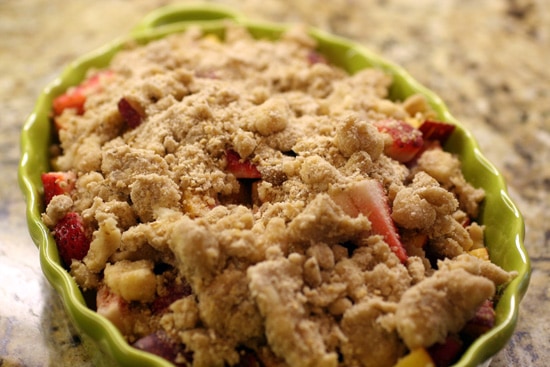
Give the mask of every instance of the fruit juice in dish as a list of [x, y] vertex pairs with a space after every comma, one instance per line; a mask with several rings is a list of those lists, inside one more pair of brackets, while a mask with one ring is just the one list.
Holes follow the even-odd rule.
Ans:
[[226, 29], [224, 40], [195, 29], [120, 51], [105, 70], [91, 71], [85, 81], [55, 99], [51, 110], [58, 139], [52, 149], [52, 172], [42, 174], [46, 205], [42, 220], [51, 229], [66, 268], [84, 291], [96, 293], [94, 309], [115, 324], [130, 344], [178, 363], [199, 366], [233, 365], [318, 366], [390, 366], [422, 355], [443, 366], [458, 358], [467, 345], [493, 325], [496, 290], [514, 277], [491, 262], [483, 242], [483, 227], [475, 222], [485, 193], [464, 180], [458, 158], [440, 148], [455, 127], [439, 121], [422, 96], [416, 94], [400, 102], [388, 99], [392, 78], [381, 70], [369, 68], [350, 74], [328, 62], [316, 49], [316, 41], [300, 28], [289, 29], [278, 41], [256, 40], [243, 28], [234, 24]]

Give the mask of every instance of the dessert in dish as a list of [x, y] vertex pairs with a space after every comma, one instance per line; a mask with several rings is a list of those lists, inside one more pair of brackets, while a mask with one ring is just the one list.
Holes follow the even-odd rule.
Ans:
[[316, 41], [300, 28], [289, 29], [276, 41], [254, 39], [242, 26], [228, 25], [223, 39], [193, 29], [142, 45], [131, 45], [116, 55], [107, 69], [91, 71], [85, 81], [55, 99], [51, 111], [57, 139], [52, 147], [52, 172], [43, 173], [45, 209], [42, 218], [55, 238], [63, 263], [83, 291], [96, 295], [90, 306], [114, 323], [130, 343], [182, 365], [205, 366], [390, 366], [420, 357], [442, 366], [452, 363], [470, 342], [492, 326], [497, 291], [515, 276], [492, 263], [483, 242], [483, 226], [475, 222], [485, 192], [465, 181], [459, 159], [441, 148], [455, 126], [435, 120], [435, 114], [420, 94], [398, 101], [387, 98], [393, 78], [379, 69], [367, 68], [351, 74], [332, 64], [316, 50]]

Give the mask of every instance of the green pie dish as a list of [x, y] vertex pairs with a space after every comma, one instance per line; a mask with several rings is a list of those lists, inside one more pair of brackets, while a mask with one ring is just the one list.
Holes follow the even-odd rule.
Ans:
[[[210, 5], [170, 6], [158, 9], [148, 15], [127, 35], [74, 61], [52, 82], [40, 94], [34, 110], [25, 123], [21, 135], [21, 156], [19, 168], [19, 183], [27, 204], [26, 215], [31, 236], [38, 248], [41, 266], [46, 277], [53, 287], [60, 295], [68, 315], [80, 333], [96, 365], [167, 367], [173, 365], [158, 357], [131, 347], [113, 324], [87, 307], [84, 295], [68, 272], [62, 267], [54, 239], [40, 218], [43, 209], [41, 174], [50, 170], [49, 149], [51, 142], [51, 127], [50, 114], [52, 101], [69, 87], [78, 84], [85, 76], [88, 69], [106, 67], [114, 55], [129, 41], [144, 43], [177, 32], [182, 32], [192, 25], [201, 27], [206, 33], [213, 33], [223, 38], [223, 30], [227, 21], [232, 21], [245, 26], [255, 38], [277, 39], [289, 25], [253, 22], [223, 7]], [[486, 198], [482, 206], [479, 221], [486, 227], [485, 238], [492, 261], [507, 271], [517, 271], [517, 277], [502, 290], [496, 309], [496, 326], [475, 341], [454, 366], [461, 367], [487, 365], [493, 356], [504, 347], [512, 336], [517, 322], [520, 302], [527, 289], [531, 272], [530, 261], [524, 246], [524, 224], [522, 216], [508, 194], [505, 181], [496, 168], [483, 156], [474, 138], [450, 113], [440, 98], [417, 82], [403, 69], [385, 60], [358, 44], [312, 28], [309, 33], [319, 42], [319, 50], [328, 60], [352, 73], [367, 67], [380, 68], [393, 76], [394, 80], [390, 93], [390, 99], [401, 100], [412, 94], [421, 93], [426, 97], [439, 119], [456, 125], [455, 131], [443, 148], [459, 156], [466, 179], [475, 186], [485, 189]]]

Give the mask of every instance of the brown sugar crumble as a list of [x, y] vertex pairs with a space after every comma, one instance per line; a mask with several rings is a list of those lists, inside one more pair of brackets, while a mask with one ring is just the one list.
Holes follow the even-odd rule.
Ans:
[[66, 267], [82, 289], [97, 291], [97, 312], [111, 320], [130, 343], [147, 350], [147, 337], [164, 346], [161, 355], [180, 365], [203, 367], [245, 365], [244, 359], [251, 358], [262, 366], [318, 367], [357, 366], [392, 366], [411, 351], [444, 342], [448, 336], [460, 333], [479, 307], [514, 276], [478, 255], [483, 252], [483, 226], [475, 222], [484, 193], [464, 180], [458, 158], [435, 145], [424, 144], [411, 160], [395, 153], [396, 139], [377, 125], [381, 121], [402, 121], [412, 126], [411, 147], [421, 138], [418, 123], [436, 117], [420, 94], [399, 102], [387, 99], [392, 78], [380, 70], [368, 68], [351, 75], [316, 53], [316, 41], [299, 27], [289, 30], [276, 41], [254, 39], [243, 27], [228, 25], [223, 40], [194, 29], [142, 45], [131, 45], [116, 55], [106, 71], [97, 76], [92, 86], [75, 90], [86, 98], [82, 109], [67, 108], [54, 116], [59, 139], [58, 155], [51, 159], [55, 171], [74, 173], [74, 189], [52, 197], [42, 217], [54, 233], [67, 212], [79, 213], [90, 248], [83, 258], [72, 258]]

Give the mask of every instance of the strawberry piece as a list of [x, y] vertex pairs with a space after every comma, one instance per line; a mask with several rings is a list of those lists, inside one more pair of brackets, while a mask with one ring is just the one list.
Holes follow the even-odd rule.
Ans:
[[473, 318], [469, 320], [461, 332], [464, 338], [472, 341], [489, 330], [494, 326], [496, 314], [494, 308], [494, 303], [490, 300], [486, 300], [477, 310]]
[[242, 161], [238, 153], [230, 149], [225, 151], [227, 163], [226, 170], [234, 175], [238, 179], [261, 179], [261, 174], [258, 170], [257, 167], [247, 160]]
[[307, 55], [307, 59], [310, 65], [313, 65], [319, 63], [327, 64], [328, 63], [326, 57], [320, 53], [312, 50]]
[[133, 129], [140, 125], [144, 116], [144, 112], [143, 109], [137, 102], [131, 101], [125, 98], [121, 98], [117, 104], [118, 110], [128, 126]]
[[72, 259], [81, 260], [86, 256], [90, 246], [90, 241], [87, 235], [82, 218], [77, 212], [68, 212], [55, 226], [53, 232], [53, 236], [56, 242], [59, 253], [65, 265], [70, 266]]
[[130, 331], [134, 322], [133, 316], [130, 306], [130, 304], [119, 295], [115, 293], [106, 285], [102, 284], [98, 289], [96, 296], [96, 312], [107, 319], [119, 329], [123, 334]]
[[386, 119], [384, 120], [375, 121], [374, 124], [379, 131], [390, 136], [391, 143], [386, 143], [384, 147], [384, 153], [390, 157], [402, 163], [410, 162], [418, 153], [424, 145], [424, 140], [420, 131], [404, 121], [392, 119]]
[[172, 303], [179, 299], [183, 298], [192, 294], [192, 290], [190, 286], [186, 281], [181, 284], [175, 284], [171, 286], [167, 294], [158, 297], [152, 302], [151, 309], [154, 314], [161, 314], [165, 312]]
[[160, 330], [139, 339], [133, 344], [135, 348], [154, 354], [167, 360], [179, 367], [189, 365], [186, 363], [176, 363], [178, 355], [182, 353], [187, 362], [192, 362], [192, 355], [189, 353], [184, 353], [184, 347], [178, 344], [173, 340], [169, 336], [165, 331]]
[[245, 349], [240, 352], [240, 358], [238, 366], [241, 367], [262, 367], [262, 364], [254, 351], [246, 349]]
[[107, 77], [112, 75], [112, 71], [108, 70], [99, 72], [75, 87], [70, 89], [63, 94], [55, 98], [52, 103], [53, 112], [55, 116], [59, 115], [66, 109], [72, 108], [76, 110], [78, 115], [82, 115], [84, 112], [84, 106], [87, 94], [97, 88], [102, 77]]
[[56, 116], [60, 115], [66, 109], [75, 109], [78, 115], [82, 115], [84, 112], [84, 106], [86, 99], [86, 97], [82, 89], [83, 88], [76, 87], [76, 88], [59, 96], [54, 99], [52, 104], [54, 113]]
[[[120, 319], [120, 316], [129, 314], [129, 306], [128, 302], [124, 300], [121, 296], [111, 291], [111, 290], [107, 285], [103, 284], [98, 289], [96, 296], [96, 311], [103, 316], [114, 322], [115, 324], [117, 323], [113, 321]], [[117, 317], [114, 318], [110, 316], [115, 315], [116, 313]]]
[[41, 180], [43, 185], [44, 193], [44, 202], [47, 207], [53, 197], [57, 195], [67, 194], [71, 192], [74, 188], [75, 184], [76, 176], [73, 172], [49, 172], [41, 174]]
[[434, 149], [442, 149], [442, 145], [445, 143], [455, 130], [455, 125], [443, 122], [426, 120], [419, 126], [419, 130], [422, 134], [424, 140], [423, 147], [420, 149], [412, 163], [426, 151]]
[[381, 184], [377, 181], [373, 179], [367, 179], [353, 184], [345, 191], [334, 194], [332, 199], [349, 215], [355, 217], [360, 213], [366, 216], [371, 223], [372, 231], [377, 234], [383, 236], [385, 241], [403, 264], [409, 259], [401, 241], [394, 222], [391, 217], [391, 213], [387, 197]]
[[455, 125], [443, 122], [437, 121], [426, 120], [420, 125], [419, 129], [422, 133], [424, 140], [429, 141], [437, 141], [444, 144], [455, 130]]
[[463, 343], [456, 335], [450, 335], [446, 338], [445, 342], [436, 344], [428, 348], [428, 352], [437, 367], [446, 367], [451, 365], [457, 358], [461, 352]]

